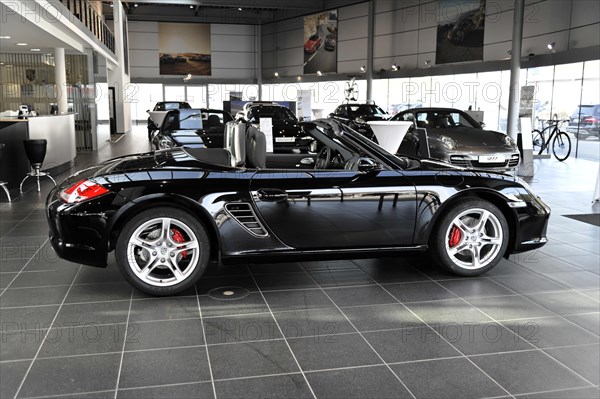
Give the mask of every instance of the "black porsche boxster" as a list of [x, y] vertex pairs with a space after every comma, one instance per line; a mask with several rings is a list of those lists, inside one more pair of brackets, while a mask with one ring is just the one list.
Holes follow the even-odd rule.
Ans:
[[376, 257], [413, 251], [429, 251], [441, 266], [459, 275], [474, 276], [486, 272], [497, 264], [503, 256], [540, 247], [546, 242], [546, 228], [551, 209], [524, 183], [510, 175], [463, 169], [440, 161], [392, 155], [358, 133], [336, 121], [325, 119], [300, 124], [304, 131], [319, 143], [313, 169], [301, 169], [300, 154], [289, 154], [289, 165], [282, 165], [283, 154], [266, 154], [264, 133], [241, 122], [226, 131], [225, 148], [177, 148], [116, 158], [75, 174], [53, 189], [46, 200], [51, 244], [61, 258], [93, 266], [106, 267], [108, 253], [114, 250], [118, 266], [129, 282], [140, 290], [155, 295], [168, 295], [180, 292], [196, 283], [212, 259], [226, 263], [310, 259]]

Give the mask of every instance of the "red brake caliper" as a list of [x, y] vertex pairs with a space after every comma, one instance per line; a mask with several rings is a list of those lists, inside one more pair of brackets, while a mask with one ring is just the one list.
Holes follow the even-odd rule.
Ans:
[[[172, 230], [171, 228], [173, 242], [174, 241], [177, 242], [185, 242], [185, 239], [182, 233], [177, 229], [173, 228]], [[187, 250], [181, 252], [182, 257], [185, 258], [187, 255]]]
[[459, 244], [462, 238], [462, 233], [460, 229], [455, 225], [454, 225], [451, 230], [448, 241], [449, 247], [454, 247]]

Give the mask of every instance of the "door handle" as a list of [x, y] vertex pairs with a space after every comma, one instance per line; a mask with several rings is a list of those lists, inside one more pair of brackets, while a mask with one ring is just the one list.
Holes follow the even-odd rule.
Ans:
[[307, 158], [303, 158], [300, 160], [300, 164], [305, 165], [310, 165], [314, 163], [314, 159], [310, 157], [305, 157]]
[[258, 189], [257, 192], [258, 199], [265, 202], [282, 202], [288, 200], [288, 195], [285, 191], [278, 189]]

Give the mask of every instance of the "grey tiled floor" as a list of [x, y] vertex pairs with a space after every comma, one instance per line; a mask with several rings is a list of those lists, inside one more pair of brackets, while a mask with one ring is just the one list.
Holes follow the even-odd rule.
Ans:
[[[440, 271], [425, 257], [415, 257], [259, 265], [224, 266], [205, 278], [192, 290], [174, 298], [151, 298], [131, 288], [118, 273], [113, 257], [107, 270], [81, 266], [58, 259], [47, 242], [43, 202], [49, 186], [44, 182], [42, 194], [30, 191], [10, 204], [0, 202], [0, 397], [70, 396], [97, 398], [271, 397], [366, 398], [468, 398], [472, 397], [599, 398], [599, 228], [561, 216], [565, 214], [599, 212], [590, 205], [597, 164], [570, 158], [566, 163], [542, 160], [532, 185], [552, 207], [548, 245], [538, 251], [514, 256], [480, 278], [462, 279]], [[96, 153], [80, 153], [75, 169], [121, 154], [147, 150], [144, 129], [136, 129], [136, 133]], [[208, 295], [209, 290], [230, 285], [248, 294], [237, 300], [219, 300]]]

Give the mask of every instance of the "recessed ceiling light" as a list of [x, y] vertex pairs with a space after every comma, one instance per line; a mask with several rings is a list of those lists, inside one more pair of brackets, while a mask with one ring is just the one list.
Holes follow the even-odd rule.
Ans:
[[38, 48], [34, 48], [30, 49], [30, 51], [37, 52], [42, 51]]
[[195, 7], [192, 5], [190, 5], [189, 8], [192, 9]]
[[392, 70], [394, 71], [398, 71], [398, 69], [399, 69], [397, 64], [395, 62], [392, 66]]
[[0, 39], [9, 39], [12, 37], [10, 36], [0, 36]]
[[113, 3], [110, 3], [110, 7], [113, 8], [114, 7]]
[[136, 3], [135, 2], [134, 7], [138, 7], [138, 4]]
[[0, 62], [0, 65], [4, 65], [4, 62]]
[[317, 70], [317, 75], [320, 76], [322, 76], [322, 72], [319, 70], [318, 72]]
[[18, 43], [15, 45], [20, 46], [27, 46], [27, 43]]
[[361, 66], [360, 69], [362, 73], [363, 71], [363, 74], [366, 70], [365, 66]]
[[240, 6], [238, 9], [238, 11], [242, 11], [243, 10]]
[[278, 72], [274, 72], [274, 76], [277, 77], [279, 77], [279, 73]]

